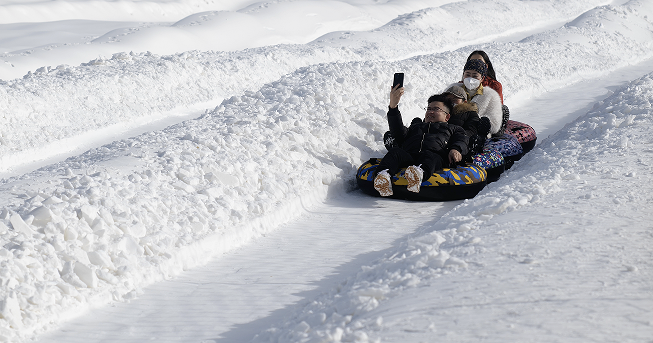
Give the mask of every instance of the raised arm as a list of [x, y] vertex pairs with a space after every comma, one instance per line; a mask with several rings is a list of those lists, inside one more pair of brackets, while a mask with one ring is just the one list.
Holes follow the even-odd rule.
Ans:
[[391, 89], [390, 96], [390, 102], [389, 107], [392, 108], [397, 108], [398, 105], [402, 95], [404, 94], [404, 87], [400, 87], [400, 85], [396, 85], [395, 87]]
[[404, 92], [404, 88], [398, 85], [391, 89], [390, 96], [390, 100], [389, 109], [387, 113], [387, 118], [389, 126], [390, 131], [392, 135], [395, 139], [398, 144], [401, 144], [407, 132], [407, 128], [404, 126], [401, 114], [398, 108], [398, 104], [400, 99]]

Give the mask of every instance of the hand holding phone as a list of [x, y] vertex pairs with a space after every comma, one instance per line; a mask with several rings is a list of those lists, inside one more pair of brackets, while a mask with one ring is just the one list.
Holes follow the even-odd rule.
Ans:
[[394, 76], [393, 86], [390, 95], [390, 101], [389, 108], [396, 108], [404, 91], [403, 87], [404, 77], [404, 73], [395, 73]]
[[393, 90], [398, 84], [400, 89], [402, 86], [403, 88], [404, 78], [404, 73], [395, 73], [394, 75], [393, 88], [392, 86]]

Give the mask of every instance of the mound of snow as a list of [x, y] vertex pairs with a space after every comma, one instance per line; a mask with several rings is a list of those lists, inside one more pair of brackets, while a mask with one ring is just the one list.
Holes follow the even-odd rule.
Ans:
[[[649, 218], [653, 189], [647, 177], [653, 169], [650, 128], [653, 123], [653, 74], [649, 74], [620, 90], [530, 152], [503, 177], [478, 195], [453, 209], [432, 226], [345, 281], [338, 287], [306, 304], [283, 322], [257, 335], [253, 342], [345, 342], [420, 341], [435, 337], [467, 341], [490, 337], [498, 341], [522, 341], [538, 337], [537, 341], [585, 340], [588, 333], [600, 340], [647, 340], [650, 334], [651, 291], [647, 284], [651, 276]], [[587, 311], [602, 314], [592, 317]]]
[[[506, 82], [505, 94], [525, 95], [573, 83], [585, 75], [596, 75], [652, 56], [651, 46], [638, 38], [649, 29], [650, 6], [633, 0], [624, 6], [600, 8], [596, 13], [622, 13], [609, 19], [614, 26], [638, 31], [634, 38], [598, 25], [601, 21], [582, 21], [583, 31], [572, 25], [517, 43], [487, 44], [391, 62], [376, 59], [385, 47], [365, 52], [322, 46], [281, 46], [234, 53], [192, 52], [163, 57], [150, 54], [117, 54], [111, 59], [98, 59], [79, 67], [45, 68], [24, 78], [2, 83], [1, 153], [3, 165], [26, 159], [36, 150], [71, 136], [217, 97], [227, 98], [217, 107], [195, 120], [108, 144], [29, 174], [1, 181], [0, 190], [0, 283], [0, 335], [9, 341], [29, 337], [63, 315], [95, 303], [133, 299], [144, 285], [167, 278], [264, 233], [301, 212], [302, 205], [322, 201], [329, 190], [339, 192], [349, 188], [358, 165], [369, 157], [381, 155], [388, 91], [393, 72], [406, 72], [406, 94], [401, 105], [404, 116], [421, 116], [425, 99], [460, 77], [462, 62], [472, 48], [484, 48], [503, 69], [499, 73]], [[434, 230], [408, 243], [400, 252], [363, 271], [339, 291], [311, 305], [309, 319], [294, 322], [301, 325], [269, 333], [276, 337], [326, 337], [363, 340], [372, 336], [371, 322], [351, 320], [358, 314], [371, 311], [399, 290], [413, 288], [446, 272], [470, 266], [478, 242], [474, 235], [491, 220], [535, 205], [560, 189], [578, 185], [582, 158], [600, 162], [602, 150], [592, 150], [593, 143], [614, 154], [637, 143], [650, 119], [650, 78], [644, 78], [627, 90], [641, 93], [632, 104], [623, 91], [581, 120], [529, 156], [514, 171], [476, 199], [469, 201], [441, 220]], [[570, 31], [603, 43], [598, 47], [560, 39]], [[625, 173], [633, 180], [648, 174], [645, 158]], [[628, 194], [610, 200], [618, 210], [637, 196]], [[620, 170], [599, 166], [591, 172], [618, 178]], [[584, 196], [595, 197], [591, 189], [580, 188]], [[536, 259], [525, 256], [522, 261], [528, 264]]]

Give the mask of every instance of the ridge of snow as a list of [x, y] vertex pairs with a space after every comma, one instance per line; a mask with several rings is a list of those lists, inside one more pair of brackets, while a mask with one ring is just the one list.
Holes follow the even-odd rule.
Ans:
[[[374, 61], [324, 63], [302, 67], [272, 82], [227, 98], [220, 106], [200, 117], [162, 130], [111, 143], [23, 176], [3, 181], [0, 214], [1, 259], [0, 336], [7, 341], [26, 339], [56, 321], [58, 314], [71, 312], [93, 303], [132, 299], [144, 285], [173, 275], [182, 268], [202, 263], [197, 257], [228, 249], [269, 230], [298, 212], [302, 203], [318, 202], [330, 191], [340, 192], [349, 188], [357, 167], [363, 160], [382, 153], [381, 135], [385, 130], [384, 109], [392, 72], [405, 70], [407, 91], [401, 107], [405, 114], [417, 113], [427, 95], [438, 91], [460, 75], [459, 66], [468, 53], [460, 50], [444, 54], [426, 55], [396, 62]], [[550, 86], [571, 83], [582, 75], [596, 73], [597, 66], [604, 72], [651, 56], [650, 46], [616, 32], [601, 29], [600, 22], [589, 21], [577, 37], [601, 41], [599, 48], [558, 38], [577, 27], [560, 28], [556, 36], [542, 35], [532, 41], [482, 46], [508, 68], [501, 72], [515, 89], [537, 91]], [[491, 194], [492, 188], [456, 211], [478, 204], [482, 221], [537, 199], [520, 196], [520, 187], [511, 201]], [[615, 22], [643, 25], [642, 34], [650, 34], [650, 5], [633, 0], [624, 7], [607, 6], [599, 11], [618, 13]], [[637, 117], [610, 119], [607, 134], [616, 126], [635, 127], [648, 119], [644, 102], [630, 109]], [[550, 180], [529, 179], [535, 191], [558, 185], [573, 174], [553, 174]], [[436, 248], [433, 263], [468, 264], [463, 257], [445, 258]], [[472, 231], [475, 221], [460, 224], [460, 232]], [[434, 247], [447, 233], [426, 238]], [[411, 277], [399, 280], [407, 287], [420, 280]], [[516, 172], [511, 173], [495, 187], [511, 182]], [[168, 57], [183, 62], [191, 54]], [[130, 64], [117, 57], [112, 63], [122, 63], [127, 70]], [[543, 77], [537, 85], [530, 82], [537, 74]], [[646, 91], [648, 82], [645, 78], [640, 88]], [[532, 155], [540, 157], [544, 150], [536, 150]], [[166, 67], [165, 58], [154, 60]], [[597, 127], [607, 125], [599, 117]]]
[[[646, 285], [653, 275], [650, 269], [638, 269], [650, 259], [650, 228], [639, 225], [649, 222], [653, 188], [647, 177], [653, 170], [650, 128], [653, 123], [653, 72], [624, 87], [538, 146], [496, 183], [446, 214], [433, 225], [346, 280], [336, 288], [305, 305], [284, 321], [258, 335], [251, 342], [380, 342], [380, 337], [391, 340], [385, 333], [401, 331], [396, 325], [421, 333], [424, 338], [446, 333], [446, 337], [466, 341], [483, 338], [481, 333], [466, 329], [475, 325], [475, 318], [460, 319], [455, 328], [437, 325], [439, 319], [455, 315], [446, 310], [430, 310], [431, 319], [419, 318], [420, 324], [407, 324], [411, 319], [388, 321], [392, 314], [385, 311], [408, 294], [425, 302], [430, 298], [438, 299], [434, 308], [460, 307], [474, 312], [483, 306], [470, 300], [468, 305], [447, 300], [447, 295], [435, 295], [429, 287], [449, 282], [453, 274], [476, 273], [497, 259], [494, 255], [498, 252], [522, 265], [536, 270], [529, 282], [539, 282], [545, 294], [530, 296], [539, 299], [540, 306], [493, 306], [493, 312], [505, 307], [523, 308], [514, 322], [505, 333], [492, 336], [492, 341], [513, 341], [516, 333], [540, 342], [562, 339], [570, 341], [585, 341], [588, 333], [603, 340], [624, 340], [641, 341], [650, 338], [650, 310], [653, 300], [638, 297], [642, 292], [651, 294], [650, 287]], [[579, 321], [573, 317], [574, 296], [586, 306], [611, 298], [610, 309], [597, 321]], [[497, 250], [497, 237], [513, 234], [510, 239], [521, 242], [516, 233], [534, 234], [527, 229], [533, 219], [541, 221], [542, 237], [528, 238], [516, 252]], [[483, 302], [510, 303], [511, 290], [500, 294], [483, 295]], [[546, 317], [558, 315], [569, 315], [565, 329]], [[562, 234], [570, 243], [552, 247], [547, 249], [546, 240], [560, 239]], [[579, 212], [574, 205], [592, 198], [594, 205]], [[625, 223], [599, 227], [601, 222], [612, 222], [616, 216]], [[509, 276], [499, 276], [502, 283], [516, 286]], [[550, 263], [559, 254], [566, 254], [562, 261]], [[469, 277], [466, 285], [484, 281]], [[627, 246], [630, 251], [626, 257], [621, 251]], [[471, 315], [461, 311], [463, 317]]]
[[[82, 19], [42, 22], [36, 27], [24, 23], [4, 24], [0, 33], [0, 42], [7, 44], [2, 50], [4, 63], [0, 65], [1, 79], [10, 79], [22, 76], [29, 71], [50, 65], [76, 65], [97, 57], [132, 51], [139, 53], [148, 52], [167, 55], [193, 50], [233, 51], [282, 43], [306, 43], [323, 34], [336, 30], [364, 30], [375, 29], [398, 15], [432, 6], [439, 6], [452, 0], [434, 0], [377, 2], [368, 0], [330, 1], [294, 0], [290, 1], [241, 1], [236, 4], [245, 6], [236, 10], [225, 10], [217, 3], [204, 3], [196, 8], [187, 2], [173, 1], [164, 3], [119, 1], [46, 2], [36, 5], [32, 4], [26, 12], [32, 17], [39, 17], [38, 13], [58, 13], [53, 7], [66, 7], [78, 10]], [[147, 13], [129, 12], [133, 6], [157, 13], [161, 6], [170, 8], [187, 6], [183, 9], [177, 9], [163, 22], [158, 22]], [[15, 6], [2, 6], [3, 13], [11, 13]], [[80, 31], [78, 26], [93, 26], [93, 30]], [[68, 9], [65, 18], [76, 11]], [[102, 21], [94, 20], [100, 14]], [[18, 21], [19, 15], [10, 17]]]
[[[405, 55], [410, 51], [443, 51], [449, 47], [521, 26], [530, 27], [539, 21], [522, 14], [527, 13], [536, 15], [545, 10], [561, 18], [577, 13], [596, 1], [569, 1], [566, 7], [544, 2], [527, 3], [510, 0], [492, 0], [489, 5], [507, 7], [502, 13], [513, 20], [495, 20], [495, 25], [490, 29], [443, 34], [449, 30], [435, 19], [446, 14], [449, 23], [461, 21], [463, 17], [472, 15], [480, 20], [488, 14], [475, 4], [462, 3], [424, 10], [395, 20], [387, 26], [371, 32], [353, 34], [346, 32], [323, 38], [310, 45], [284, 45], [234, 52], [205, 52], [191, 51], [168, 56], [160, 56], [150, 53], [116, 53], [110, 58], [97, 58], [78, 67], [63, 65], [39, 68], [35, 73], [30, 72], [21, 79], [0, 82], [0, 112], [4, 113], [0, 121], [0, 171], [9, 171], [12, 167], [66, 152], [56, 144], [63, 139], [112, 126], [121, 121], [127, 127], [137, 125], [145, 118], [155, 119], [170, 116], [175, 109], [256, 90], [265, 84], [306, 65], [342, 61], [392, 59]], [[646, 45], [625, 44], [633, 48], [632, 63], [647, 56]], [[505, 56], [510, 52], [504, 51], [496, 59], [517, 66], [522, 64], [518, 56]], [[635, 22], [642, 21], [634, 14], [630, 14]], [[509, 99], [512, 89], [504, 92]], [[623, 47], [616, 45], [617, 51], [624, 51]], [[86, 120], [91, 112], [93, 120]]]
[[237, 10], [257, 2], [258, 0], [149, 0], [113, 1], [100, 0], [84, 1], [64, 1], [22, 0], [15, 1], [11, 0], [1, 0], [0, 5], [3, 11], [0, 11], [0, 23], [33, 22], [38, 22], [80, 19], [125, 21], [125, 19], [143, 21], [170, 21], [199, 11], [214, 10]]

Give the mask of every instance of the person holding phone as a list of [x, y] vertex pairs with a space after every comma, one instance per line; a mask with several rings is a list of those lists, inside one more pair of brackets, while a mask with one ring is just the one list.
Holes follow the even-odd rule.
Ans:
[[391, 175], [398, 173], [401, 168], [407, 167], [404, 176], [408, 183], [408, 191], [419, 193], [422, 181], [428, 179], [437, 170], [461, 161], [463, 155], [467, 154], [467, 137], [464, 130], [459, 126], [447, 123], [453, 106], [445, 95], [440, 94], [429, 97], [424, 118], [414, 118], [408, 127], [404, 126], [402, 116], [398, 107], [400, 100], [404, 93], [404, 88], [399, 83], [391, 88], [389, 107], [387, 114], [387, 118], [391, 133], [395, 140], [397, 146], [390, 149], [383, 158], [375, 171], [374, 186], [381, 196], [389, 196], [393, 194], [391, 179]]

